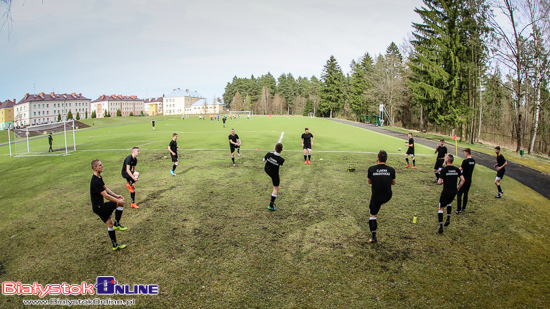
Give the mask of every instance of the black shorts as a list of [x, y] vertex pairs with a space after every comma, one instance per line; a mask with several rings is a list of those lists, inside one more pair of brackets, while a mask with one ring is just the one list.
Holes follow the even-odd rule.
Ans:
[[410, 149], [408, 149], [406, 153], [407, 155], [411, 155], [414, 156], [414, 150]]
[[271, 177], [273, 186], [279, 186], [280, 184], [280, 178], [278, 173], [276, 174], [274, 174], [266, 172], [266, 174], [267, 174]]
[[434, 164], [434, 169], [437, 170], [443, 167], [444, 161], [446, 160], [442, 159], [437, 159], [435, 165]]
[[117, 203], [110, 201], [98, 206], [93, 206], [93, 210], [101, 219], [104, 223], [110, 218], [113, 212], [117, 207]]
[[502, 169], [498, 171], [497, 172], [497, 176], [495, 177], [500, 177], [498, 178], [503, 179], [505, 172], [506, 171]]
[[304, 144], [303, 149], [307, 149], [311, 150], [312, 148], [312, 146], [310, 145]]
[[439, 200], [439, 207], [444, 207], [452, 203], [456, 195], [456, 191], [455, 193], [448, 193], [442, 192], [442, 193]]
[[177, 154], [175, 155], [171, 155], [171, 158], [172, 162], [178, 162], [179, 160], [178, 159], [178, 155]]
[[[131, 177], [125, 172], [123, 172], [122, 175], [122, 177], [126, 179], [129, 184], [132, 180], [132, 182], [134, 181], [132, 177]], [[132, 174], [133, 176], [133, 171]]]
[[471, 179], [467, 180], [465, 180], [465, 182], [461, 188], [458, 192], [458, 194], [465, 194], [467, 195], [471, 186]]
[[389, 197], [381, 198], [374, 198], [376, 197], [371, 198], [369, 206], [369, 210], [371, 215], [377, 215], [382, 205], [390, 201], [392, 197], [391, 194]]

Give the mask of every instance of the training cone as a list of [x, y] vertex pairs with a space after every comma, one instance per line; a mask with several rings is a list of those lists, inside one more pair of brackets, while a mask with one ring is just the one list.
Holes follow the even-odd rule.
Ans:
[[416, 224], [417, 222], [417, 217], [416, 213], [413, 217], [413, 223]]

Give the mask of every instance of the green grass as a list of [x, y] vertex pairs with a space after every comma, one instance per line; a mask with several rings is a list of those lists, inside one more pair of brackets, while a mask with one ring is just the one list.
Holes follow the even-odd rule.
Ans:
[[[511, 160], [515, 163], [523, 165], [550, 175], [550, 159], [547, 155], [539, 154], [527, 155], [527, 149], [525, 149], [524, 157], [514, 151], [515, 149], [502, 148], [501, 151], [505, 158]], [[458, 146], [465, 148], [467, 147], [473, 150], [490, 155], [495, 155], [494, 148], [497, 145], [479, 144], [470, 144], [463, 142], [458, 142]], [[413, 135], [436, 141], [440, 140], [442, 138], [446, 139], [448, 147], [450, 146], [454, 149], [454, 140], [449, 140], [449, 136], [431, 133], [423, 133], [415, 131]], [[401, 128], [387, 126], [386, 129], [404, 133], [410, 132], [410, 130]]]
[[[429, 148], [417, 147], [417, 170], [404, 169], [403, 154], [396, 151], [405, 141], [321, 119], [274, 117], [255, 117], [250, 120], [230, 120], [224, 129], [216, 122], [171, 118], [159, 119], [156, 131], [152, 131], [150, 122], [136, 123], [84, 130], [77, 133], [77, 151], [68, 156], [9, 158], [5, 147], [0, 147], [0, 174], [6, 176], [0, 182], [0, 280], [27, 283], [94, 283], [97, 275], [114, 275], [120, 284], [159, 284], [159, 296], [112, 296], [113, 299], [135, 299], [137, 308], [181, 307], [186, 308], [271, 307], [345, 308], [444, 307], [544, 308], [550, 304], [548, 288], [550, 282], [549, 201], [530, 189], [509, 178], [503, 180], [504, 198], [495, 200], [494, 171], [480, 166], [476, 167], [467, 214], [454, 217], [442, 236], [437, 233], [437, 204], [441, 187], [431, 184], [433, 157]], [[129, 246], [124, 251], [112, 252], [105, 226], [92, 211], [89, 198], [90, 160], [100, 158], [104, 165], [104, 178], [108, 187], [130, 199], [120, 174], [123, 159], [134, 145], [142, 145], [137, 169], [141, 174], [136, 195], [140, 210], [125, 207], [122, 223], [130, 230], [116, 233], [118, 240]], [[396, 168], [397, 179], [392, 200], [383, 206], [379, 214], [378, 244], [369, 245], [368, 206], [371, 190], [366, 181], [368, 166], [375, 164], [376, 152], [382, 148], [391, 152], [388, 163]], [[276, 212], [266, 210], [272, 187], [269, 177], [263, 172], [262, 158], [274, 145], [283, 133], [285, 165], [281, 169], [281, 183]], [[311, 165], [304, 166], [299, 137], [307, 125], [316, 137]], [[166, 149], [174, 131], [179, 133], [180, 161], [176, 178], [169, 175], [171, 163]], [[233, 126], [243, 141], [242, 157], [236, 157], [237, 167], [231, 167], [227, 135]], [[38, 297], [1, 296], [0, 307], [22, 307], [22, 300]], [[345, 172], [349, 163], [356, 164], [356, 173]], [[115, 125], [119, 119], [107, 119], [102, 125]], [[412, 224], [413, 214], [418, 214], [418, 224]]]

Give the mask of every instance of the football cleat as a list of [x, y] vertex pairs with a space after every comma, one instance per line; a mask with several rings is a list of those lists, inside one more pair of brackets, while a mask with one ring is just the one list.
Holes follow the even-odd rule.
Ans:
[[444, 225], [444, 226], [448, 226], [450, 224], [450, 220], [446, 220], [445, 224]]
[[501, 198], [502, 197], [502, 193], [500, 192], [494, 197], [497, 198]]
[[370, 238], [368, 242], [371, 243], [376, 243], [377, 242], [377, 238], [371, 238], [371, 240]]
[[438, 180], [437, 179], [432, 182], [434, 183], [438, 183]]
[[306, 166], [308, 163], [307, 159], [304, 163]]
[[412, 166], [412, 169], [416, 169], [416, 166]]
[[457, 210], [456, 209], [455, 214], [457, 214], [457, 215], [462, 213], [462, 210]]
[[274, 211], [276, 210], [274, 206], [273, 207], [270, 205], [269, 204], [267, 208], [269, 209], [267, 210]]
[[309, 160], [308, 159], [308, 164], [312, 165], [311, 164], [311, 161]]
[[129, 193], [135, 193], [134, 186], [129, 184], [128, 182], [126, 185], [127, 189], [131, 192]]
[[128, 229], [128, 228], [121, 225], [116, 225], [112, 227], [116, 230], [124, 231]]
[[173, 170], [170, 170], [170, 174], [173, 176], [175, 176], [176, 175]]
[[410, 167], [410, 164], [408, 164], [407, 163], [406, 168]]
[[443, 233], [443, 225], [440, 224], [440, 226], [438, 232], [439, 233]]
[[121, 244], [123, 245], [118, 245], [115, 247], [113, 247], [113, 251], [115, 251], [126, 248], [128, 246]]
[[139, 209], [140, 207], [135, 203], [131, 203], [131, 208]]

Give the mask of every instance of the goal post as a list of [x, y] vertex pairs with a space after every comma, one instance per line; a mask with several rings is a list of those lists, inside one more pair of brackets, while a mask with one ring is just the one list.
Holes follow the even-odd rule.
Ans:
[[237, 115], [237, 117], [240, 117], [241, 114], [247, 116], [247, 118], [252, 118], [253, 116], [253, 112], [251, 111], [229, 111], [229, 114], [232, 115]]
[[[10, 135], [10, 144], [13, 151], [12, 156], [40, 156], [63, 155], [67, 155], [71, 152], [76, 151], [76, 143], [75, 124], [72, 119], [67, 121], [57, 122], [48, 124], [27, 126], [29, 127], [14, 130], [13, 139]], [[50, 145], [51, 138], [51, 147]]]
[[314, 113], [313, 112], [309, 112], [308, 115], [309, 118], [314, 118]]

